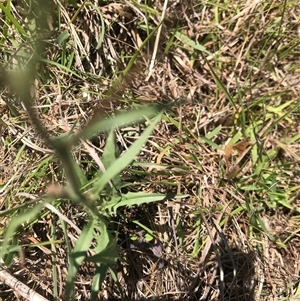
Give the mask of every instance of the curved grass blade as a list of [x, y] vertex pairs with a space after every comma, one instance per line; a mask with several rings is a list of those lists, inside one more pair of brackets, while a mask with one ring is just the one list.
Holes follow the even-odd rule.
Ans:
[[3, 261], [5, 259], [4, 258], [7, 253], [7, 248], [11, 240], [14, 236], [16, 232], [20, 225], [30, 222], [30, 220], [34, 219], [40, 212], [46, 202], [47, 201], [43, 201], [43, 202], [36, 204], [29, 210], [27, 210], [21, 213], [17, 216], [13, 218], [12, 219], [9, 224], [6, 231], [2, 244], [0, 247], [0, 257]]

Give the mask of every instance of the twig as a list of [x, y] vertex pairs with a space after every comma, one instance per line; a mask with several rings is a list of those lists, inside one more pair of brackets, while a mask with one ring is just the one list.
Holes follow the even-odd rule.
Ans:
[[2, 267], [0, 265], [0, 282], [7, 285], [8, 286], [16, 293], [27, 300], [32, 301], [48, 301], [48, 300], [18, 280], [14, 277]]
[[157, 52], [159, 42], [162, 28], [162, 23], [164, 19], [168, 3], [168, 0], [165, 0], [164, 3], [163, 9], [161, 17], [161, 21], [160, 25], [158, 29], [157, 35], [155, 41], [153, 53], [150, 64], [149, 68], [149, 72], [147, 77], [146, 80], [147, 81], [148, 81], [152, 73]]

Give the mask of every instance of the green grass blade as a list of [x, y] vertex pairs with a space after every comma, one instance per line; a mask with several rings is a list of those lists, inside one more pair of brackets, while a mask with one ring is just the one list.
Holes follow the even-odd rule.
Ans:
[[233, 98], [228, 91], [211, 65], [206, 59], [204, 56], [202, 56], [205, 60], [212, 74], [217, 86], [222, 90], [226, 97], [229, 101], [231, 104], [235, 109], [237, 112], [237, 107]]
[[204, 46], [192, 40], [186, 35], [182, 33], [177, 31], [175, 34], [175, 37], [183, 43], [193, 48], [194, 49], [207, 54], [209, 55], [213, 55], [212, 53], [207, 50]]
[[4, 257], [7, 253], [7, 248], [11, 240], [14, 236], [18, 228], [24, 223], [28, 223], [28, 222], [36, 217], [42, 209], [46, 201], [44, 201], [35, 205], [34, 205], [32, 209], [24, 211], [17, 216], [13, 217], [9, 224], [5, 233], [4, 239], [1, 246], [0, 247], [0, 255], [2, 260], [4, 260]]
[[[1, 2], [0, 4], [0, 8], [4, 13], [6, 16], [6, 20], [11, 22], [14, 26], [21, 36], [26, 37], [27, 37], [27, 33], [26, 32], [16, 19], [14, 17], [11, 13], [10, 8], [9, 6], [5, 7]], [[10, 1], [9, 2], [10, 4]]]
[[157, 31], [158, 29], [161, 25], [161, 23], [159, 23], [157, 27], [152, 31], [142, 43], [139, 48], [138, 52], [135, 53], [130, 60], [127, 65], [125, 69], [125, 70], [122, 71], [120, 76], [116, 79], [112, 86], [109, 90], [107, 94], [108, 96], [113, 95], [113, 94], [117, 88], [121, 83], [134, 64], [134, 63], [136, 60], [141, 51], [147, 44], [151, 39]]

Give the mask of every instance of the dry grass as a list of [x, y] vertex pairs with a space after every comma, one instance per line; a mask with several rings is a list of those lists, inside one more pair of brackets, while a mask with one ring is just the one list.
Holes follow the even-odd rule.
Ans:
[[[57, 136], [83, 128], [90, 120], [114, 115], [118, 111], [151, 103], [171, 104], [138, 156], [121, 174], [124, 193], [139, 191], [184, 194], [188, 197], [139, 206], [120, 208], [117, 215], [110, 217], [109, 229], [117, 233], [121, 258], [108, 274], [98, 295], [99, 300], [299, 300], [300, 203], [298, 190], [300, 186], [299, 163], [300, 79], [299, 46], [300, 42], [299, 5], [291, 1], [238, 1], [234, 2], [186, 1], [166, 1], [156, 0], [143, 3], [132, 1], [101, 2], [95, 6], [82, 0], [79, 5], [68, 4], [55, 0], [48, 5], [48, 18], [44, 23], [43, 48], [35, 80], [31, 89], [38, 116], [50, 135]], [[64, 183], [66, 175], [53, 151], [36, 133], [24, 106], [14, 94], [15, 82], [7, 80], [17, 67], [15, 62], [33, 50], [29, 40], [12, 25], [6, 28], [2, 12], [2, 26], [8, 39], [2, 41], [1, 112], [0, 175], [0, 224], [5, 229], [11, 219], [17, 216], [17, 212], [7, 212], [29, 199], [44, 194], [51, 183]], [[64, 300], [69, 253], [79, 236], [77, 228], [82, 229], [89, 217], [88, 210], [79, 204], [60, 202], [56, 205], [63, 217], [77, 225], [64, 227], [54, 211], [43, 211], [34, 224], [22, 225], [16, 234], [16, 240], [23, 246], [11, 261], [10, 272], [50, 300]], [[90, 300], [94, 268], [91, 262], [81, 266], [75, 282], [75, 299]], [[99, 169], [88, 147], [75, 146], [73, 155], [88, 179], [92, 179]], [[120, 154], [124, 153], [140, 135], [145, 125], [135, 125], [117, 128], [116, 135]], [[26, 30], [36, 17], [27, 2], [12, 1], [12, 14]], [[89, 145], [100, 157], [108, 135], [102, 133], [94, 136]], [[1, 283], [0, 300], [16, 300], [19, 296]], [[165, 16], [160, 30], [141, 48], [143, 42], [160, 23], [164, 11]], [[155, 52], [154, 67], [149, 68]]]

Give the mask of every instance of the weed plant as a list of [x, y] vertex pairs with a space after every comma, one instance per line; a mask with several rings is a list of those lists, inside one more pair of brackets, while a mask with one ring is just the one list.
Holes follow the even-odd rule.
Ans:
[[[299, 45], [299, 5], [294, 1], [250, 2], [203, 1], [101, 2], [75, 1], [10, 1], [0, 2], [2, 34], [0, 42], [1, 52], [0, 155], [0, 252], [1, 258], [0, 281], [4, 283], [1, 272], [7, 271], [50, 300], [176, 300], [298, 300], [300, 292], [299, 275], [299, 167]], [[4, 300], [18, 291], [3, 292], [8, 288], [4, 285], [0, 297]]]

